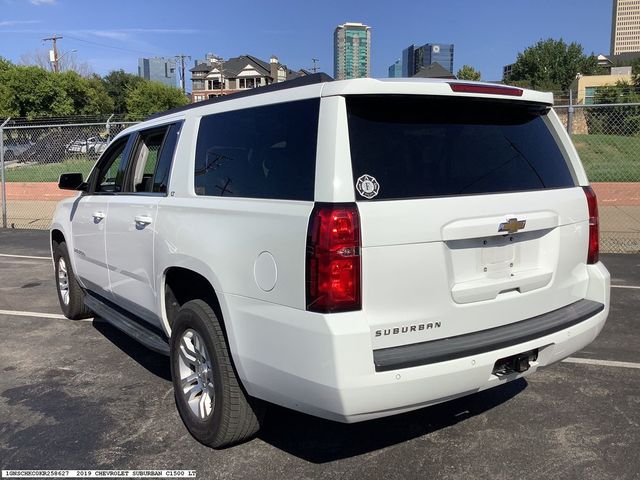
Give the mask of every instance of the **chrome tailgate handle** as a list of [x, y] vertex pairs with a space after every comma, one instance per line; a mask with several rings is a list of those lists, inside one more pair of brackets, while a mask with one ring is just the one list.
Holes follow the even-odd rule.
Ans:
[[476, 238], [484, 238], [494, 236], [502, 236], [519, 232], [530, 232], [541, 230], [553, 229], [561, 224], [559, 216], [556, 212], [548, 211], [540, 211], [507, 215], [464, 219], [454, 221], [443, 226], [442, 231], [442, 240], [447, 241], [460, 240]]

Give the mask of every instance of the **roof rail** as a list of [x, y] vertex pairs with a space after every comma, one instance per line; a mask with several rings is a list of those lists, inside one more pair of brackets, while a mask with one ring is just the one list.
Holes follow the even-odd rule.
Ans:
[[278, 83], [271, 84], [263, 87], [259, 87], [244, 91], [214, 98], [190, 104], [154, 114], [148, 117], [146, 120], [156, 119], [168, 115], [193, 109], [199, 107], [245, 97], [298, 87], [333, 81], [332, 77], [325, 73], [320, 72], [304, 76]]

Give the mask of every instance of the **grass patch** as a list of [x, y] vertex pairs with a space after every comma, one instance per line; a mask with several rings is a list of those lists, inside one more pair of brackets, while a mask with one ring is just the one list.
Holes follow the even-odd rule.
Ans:
[[580, 156], [590, 181], [600, 182], [604, 181], [613, 182], [640, 182], [640, 137], [597, 134], [595, 135], [573, 135], [572, 139]]
[[59, 163], [55, 163], [36, 165], [18, 165], [6, 169], [5, 174], [8, 182], [57, 182], [61, 173], [83, 173], [85, 180], [96, 161], [92, 160], [71, 158]]

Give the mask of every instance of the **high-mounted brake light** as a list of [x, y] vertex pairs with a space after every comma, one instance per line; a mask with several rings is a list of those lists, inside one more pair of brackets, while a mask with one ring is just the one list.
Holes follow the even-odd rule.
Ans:
[[483, 94], [498, 95], [517, 96], [519, 97], [523, 95], [523, 90], [518, 88], [501, 86], [495, 86], [475, 84], [459, 83], [449, 83], [450, 87], [454, 92], [467, 93]]
[[597, 203], [597, 198], [595, 193], [591, 186], [583, 186], [587, 201], [589, 218], [589, 237], [587, 261], [588, 264], [594, 264], [598, 262], [599, 256], [599, 217]]
[[360, 221], [357, 206], [353, 204], [316, 204], [310, 216], [307, 238], [306, 273], [306, 302], [307, 310], [322, 313], [332, 313], [357, 310], [361, 309], [360, 260]]

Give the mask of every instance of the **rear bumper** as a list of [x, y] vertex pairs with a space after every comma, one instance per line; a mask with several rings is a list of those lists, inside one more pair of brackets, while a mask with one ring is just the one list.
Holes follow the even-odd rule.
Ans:
[[596, 315], [604, 310], [604, 304], [590, 300], [584, 299], [550, 312], [518, 322], [495, 328], [444, 339], [377, 350], [373, 352], [376, 372], [380, 372], [436, 363], [493, 351], [509, 346], [521, 344], [529, 340], [535, 340], [574, 326]]
[[[320, 315], [232, 295], [224, 295], [224, 309], [234, 312], [233, 322], [227, 322], [232, 352], [242, 381], [251, 395], [290, 408], [325, 418], [350, 423], [391, 415], [431, 405], [490, 388], [511, 380], [532, 374], [539, 368], [559, 361], [591, 343], [602, 330], [609, 311], [609, 274], [602, 263], [588, 266], [589, 284], [586, 299], [579, 308], [565, 310], [566, 316], [547, 317], [546, 329], [528, 331], [528, 335], [512, 335], [510, 341], [457, 352], [454, 358], [440, 359], [424, 364], [424, 358], [429, 352], [423, 349], [418, 364], [406, 365], [390, 363], [376, 369], [374, 358], [382, 358], [371, 346], [371, 333], [361, 312], [327, 315]], [[492, 373], [495, 362], [499, 359], [538, 348], [538, 357], [527, 372], [499, 378]]]

